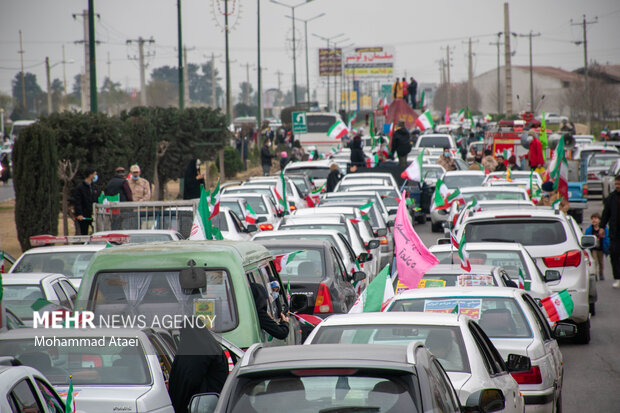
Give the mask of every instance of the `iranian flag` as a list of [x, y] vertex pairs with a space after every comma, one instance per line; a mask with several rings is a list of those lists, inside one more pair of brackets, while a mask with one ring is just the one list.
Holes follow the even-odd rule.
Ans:
[[379, 159], [378, 154], [375, 154], [370, 157], [366, 158], [366, 164], [367, 168], [372, 168], [376, 166], [379, 162]]
[[288, 205], [286, 199], [286, 184], [285, 179], [283, 173], [283, 169], [280, 174], [280, 178], [277, 182], [274, 191], [276, 196], [277, 204], [277, 208], [279, 212], [288, 212]]
[[357, 224], [361, 222], [361, 220], [356, 218], [349, 218], [349, 219], [353, 224]]
[[534, 191], [533, 180], [533, 172], [534, 174], [533, 168], [530, 172], [529, 187], [527, 191], [530, 198], [534, 204], [538, 204], [540, 202], [541, 198], [541, 192], [540, 188], [537, 188], [535, 192], [532, 191]]
[[56, 311], [64, 313], [67, 311], [62, 306], [55, 304], [49, 301], [44, 298], [38, 298], [31, 306], [32, 312], [38, 312], [42, 313], [47, 312], [56, 312]]
[[349, 115], [347, 125], [348, 129], [351, 130], [353, 129], [352, 126], [357, 117], [357, 111], [355, 111]]
[[554, 156], [548, 168], [549, 177], [553, 182], [555, 191], [556, 189], [562, 197], [568, 200], [569, 199], [568, 192], [568, 174], [569, 168], [565, 153], [565, 146], [564, 137], [562, 136], [554, 153]]
[[359, 207], [358, 208], [361, 212], [361, 218], [364, 220], [370, 220], [370, 218], [368, 214], [374, 202], [370, 201], [372, 202], [370, 202]]
[[332, 147], [331, 150], [332, 154], [337, 154], [340, 150], [340, 145], [339, 143], [336, 147]]
[[443, 181], [439, 177], [436, 182], [434, 197], [434, 201], [433, 202], [436, 209], [446, 209], [450, 206], [447, 202], [447, 197], [449, 194], [449, 190]]
[[[5, 273], [4, 262], [4, 251], [0, 251], [0, 274]], [[0, 280], [0, 301], [2, 297], [2, 289], [1, 278]]]
[[349, 131], [347, 127], [342, 120], [338, 119], [329, 129], [327, 133], [327, 135], [331, 138], [336, 139], [340, 139], [346, 135]]
[[459, 122], [464, 122], [465, 118], [465, 110], [463, 107], [458, 113], [457, 118]]
[[463, 231], [458, 247], [458, 253], [461, 263], [461, 268], [466, 271], [469, 272], [471, 271], [471, 265], [469, 261], [469, 256], [466, 250], [466, 246], [465, 231]]
[[372, 139], [373, 143], [373, 149], [375, 145], [375, 140], [374, 119], [374, 115], [372, 114], [370, 115], [369, 126], [369, 134]]
[[296, 255], [304, 251], [305, 250], [299, 250], [297, 251], [296, 251], [285, 254], [275, 256], [273, 261], [275, 266], [278, 273], [282, 271], [282, 268], [286, 267], [287, 264], [293, 261]]
[[217, 184], [211, 195], [211, 196], [207, 198], [210, 214], [208, 219], [210, 220], [218, 214], [220, 209], [220, 181], [219, 178]]
[[423, 110], [425, 110], [425, 92], [426, 91], [422, 90], [421, 96], [419, 104], [419, 108]]
[[551, 321], [555, 322], [569, 318], [572, 315], [574, 306], [572, 298], [566, 289], [563, 290], [543, 299], [542, 298], [541, 303]]
[[477, 201], [478, 200], [474, 197], [467, 205], [465, 209], [468, 210], [475, 212], [477, 212], [481, 211], [481, 208]]
[[75, 404], [74, 395], [73, 396], [74, 390], [72, 380], [72, 375], [70, 375], [69, 378], [69, 385], [66, 398], [65, 405], [65, 413], [72, 413], [76, 412], [76, 408]]
[[388, 264], [380, 272], [365, 289], [349, 311], [349, 313], [378, 312], [384, 310], [394, 296], [394, 290]]
[[313, 161], [315, 158], [315, 150], [314, 152], [313, 150], [309, 152], [308, 157], [308, 161]]
[[525, 289], [525, 278], [523, 272], [521, 268], [519, 268], [518, 274], [518, 278], [519, 288], [521, 289]]
[[[195, 214], [193, 223], [190, 232], [189, 240], [202, 240], [223, 239], [221, 233], [218, 228], [212, 226], [210, 219], [211, 213], [212, 212], [209, 207], [210, 200], [212, 197], [209, 191], [205, 191], [204, 185], [201, 185], [201, 191], [200, 200]], [[219, 197], [218, 199], [217, 205], [219, 209]]]
[[257, 218], [257, 216], [249, 203], [246, 203], [244, 212], [245, 218], [246, 223], [251, 224], [256, 224]]
[[418, 182], [422, 182], [423, 164], [423, 152], [421, 152], [413, 161], [401, 175], [401, 178], [412, 181]]
[[434, 126], [434, 124], [430, 111], [427, 110], [419, 116], [416, 120], [416, 126], [422, 131], [426, 130], [427, 129], [432, 129]]
[[325, 182], [322, 186], [313, 190], [312, 189], [311, 196], [313, 201], [315, 205], [318, 205], [319, 203], [319, 198], [321, 193], [325, 192], [326, 183]]

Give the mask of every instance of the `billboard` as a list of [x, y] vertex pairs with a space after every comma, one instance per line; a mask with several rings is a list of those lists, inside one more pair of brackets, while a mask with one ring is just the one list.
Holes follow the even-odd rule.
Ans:
[[393, 76], [394, 72], [394, 47], [360, 47], [356, 48], [345, 56], [344, 69], [344, 74], [359, 77], [380, 77]]
[[342, 49], [338, 48], [319, 48], [319, 75], [324, 77], [329, 76], [340, 76], [342, 72]]

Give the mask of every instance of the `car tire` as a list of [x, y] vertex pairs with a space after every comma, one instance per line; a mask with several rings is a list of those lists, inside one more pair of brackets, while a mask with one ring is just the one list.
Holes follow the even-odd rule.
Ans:
[[596, 309], [595, 305], [597, 305], [593, 302], [590, 302], [589, 305], [589, 311], [592, 317], [596, 315]]
[[431, 231], [434, 233], [442, 232], [443, 227], [441, 222], [436, 223], [432, 223], [431, 221]]
[[581, 323], [577, 323], [577, 333], [575, 336], [574, 341], [578, 344], [589, 344], [590, 340], [590, 320], [585, 321], [587, 322]]

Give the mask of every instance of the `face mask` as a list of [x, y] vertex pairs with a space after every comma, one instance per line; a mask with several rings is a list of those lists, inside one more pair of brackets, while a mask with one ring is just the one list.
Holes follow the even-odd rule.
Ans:
[[134, 180], [138, 180], [139, 178], [139, 176], [133, 176], [132, 174], [132, 179]]
[[98, 175], [95, 175], [92, 181], [94, 183], [98, 181]]
[[278, 296], [279, 298], [279, 293], [277, 292], [273, 292], [273, 290], [270, 294], [273, 301], [277, 300]]

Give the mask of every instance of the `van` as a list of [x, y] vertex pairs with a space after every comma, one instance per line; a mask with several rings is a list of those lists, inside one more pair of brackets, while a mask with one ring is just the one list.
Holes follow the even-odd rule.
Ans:
[[315, 146], [318, 151], [322, 153], [330, 153], [332, 147], [336, 147], [341, 141], [328, 137], [328, 131], [341, 117], [335, 113], [329, 113], [319, 112], [315, 113], [311, 112], [307, 112], [306, 117], [307, 133], [295, 133], [295, 139], [299, 141], [302, 147], [307, 150], [311, 146]]
[[[271, 292], [270, 281], [278, 281], [282, 292], [285, 287], [276, 271], [270, 254], [266, 248], [256, 243], [235, 241], [175, 241], [144, 244], [130, 244], [102, 250], [96, 254], [86, 271], [79, 290], [77, 308], [94, 312], [95, 323], [112, 319], [114, 315], [126, 317], [136, 317], [148, 327], [168, 327], [156, 324], [173, 316], [203, 316], [213, 321], [212, 330], [239, 347], [244, 349], [255, 343], [264, 342], [268, 345], [301, 344], [301, 335], [298, 321], [292, 315], [289, 320], [289, 336], [283, 340], [274, 339], [261, 329], [250, 285], [255, 283], [265, 288], [265, 292]], [[280, 312], [287, 314], [288, 305], [280, 293], [277, 299], [268, 299], [268, 311], [276, 320]], [[293, 295], [290, 311], [302, 311], [307, 305], [307, 297]]]

